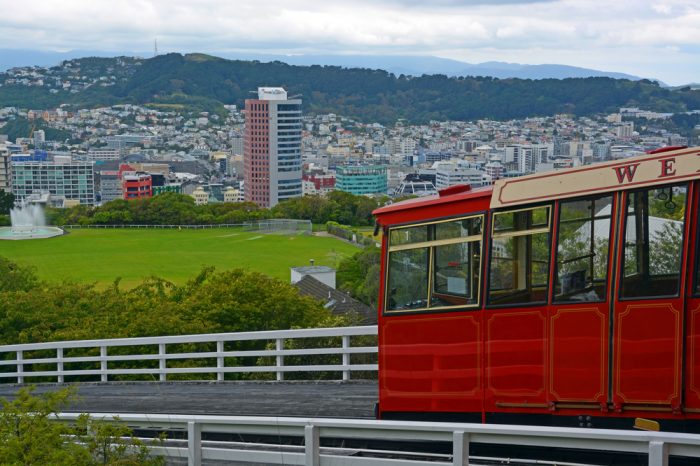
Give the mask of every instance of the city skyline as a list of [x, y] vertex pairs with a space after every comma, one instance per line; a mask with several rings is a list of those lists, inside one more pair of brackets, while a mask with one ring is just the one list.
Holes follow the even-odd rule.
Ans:
[[677, 85], [700, 81], [700, 6], [690, 0], [624, 0], [616, 2], [573, 0], [438, 0], [423, 2], [412, 0], [357, 1], [351, 4], [331, 0], [321, 3], [308, 0], [228, 3], [217, 0], [198, 2], [147, 0], [123, 0], [116, 2], [87, 2], [83, 0], [29, 4], [21, 9], [13, 8], [8, 1], [0, 0], [0, 4], [13, 14], [0, 19], [0, 36], [6, 49], [26, 49], [42, 51], [63, 51], [85, 49], [119, 53], [152, 49], [157, 38], [159, 52], [198, 52], [214, 54], [309, 54], [430, 55], [472, 63], [499, 61], [532, 64], [552, 63], [627, 73]]

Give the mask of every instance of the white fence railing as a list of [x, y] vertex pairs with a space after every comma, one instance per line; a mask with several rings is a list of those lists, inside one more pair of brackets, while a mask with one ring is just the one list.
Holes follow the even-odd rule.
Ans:
[[269, 219], [265, 220], [253, 220], [241, 223], [231, 224], [127, 224], [88, 224], [84, 225], [76, 224], [61, 225], [60, 228], [67, 229], [206, 229], [229, 228], [241, 228], [252, 231], [273, 232], [312, 232], [312, 223], [310, 220], [288, 219]]
[[[112, 414], [94, 413], [91, 417], [111, 422], [122, 422], [134, 428], [145, 429], [187, 431], [187, 440], [167, 442], [160, 446], [151, 447], [152, 454], [175, 458], [187, 458], [189, 466], [199, 466], [204, 459], [250, 463], [319, 466], [326, 465], [359, 466], [392, 466], [407, 465], [432, 466], [442, 465], [465, 466], [470, 464], [470, 443], [575, 449], [597, 451], [607, 456], [612, 452], [646, 455], [650, 466], [666, 466], [670, 455], [700, 459], [700, 435], [672, 433], [573, 428], [416, 422], [263, 417], [120, 414], [117, 421]], [[323, 438], [334, 438], [336, 445], [360, 439], [405, 442], [405, 450], [381, 451], [364, 450], [357, 456], [358, 448], [326, 447], [320, 445]], [[202, 441], [202, 434], [221, 433], [264, 436], [268, 439], [279, 438], [279, 444], [243, 442], [231, 443]], [[430, 459], [409, 449], [419, 442], [448, 442], [452, 444], [452, 454], [433, 455]], [[304, 440], [297, 447], [289, 447], [288, 437], [297, 437]], [[62, 413], [58, 416], [65, 421], [74, 421], [79, 414]], [[516, 464], [511, 458], [509, 464]]]
[[[124, 375], [140, 376], [149, 380], [167, 381], [170, 374], [185, 374], [197, 377], [215, 374], [217, 381], [223, 381], [226, 373], [273, 373], [278, 381], [284, 380], [285, 373], [294, 372], [316, 373], [321, 372], [337, 372], [342, 374], [342, 380], [349, 380], [353, 371], [377, 371], [377, 363], [352, 363], [352, 355], [377, 355], [376, 339], [370, 338], [372, 345], [363, 346], [353, 345], [353, 337], [377, 337], [377, 326], [331, 328], [171, 336], [96, 340], [68, 341], [0, 346], [0, 382], [15, 382], [21, 384], [47, 377], [58, 383], [66, 382], [67, 377], [93, 377], [107, 383], [111, 376]], [[285, 358], [293, 356], [310, 356], [333, 356], [337, 361], [285, 366]], [[242, 358], [258, 361], [256, 365], [235, 364]], [[242, 343], [258, 348], [243, 350], [230, 348]], [[260, 365], [260, 361], [271, 361], [269, 365]], [[137, 367], [125, 367], [125, 363]], [[189, 364], [195, 367], [182, 367]]]
[[251, 228], [256, 224], [250, 223], [240, 223], [238, 224], [201, 224], [197, 225], [179, 224], [88, 224], [84, 225], [76, 224], [62, 225], [61, 228], [66, 229], [204, 229], [227, 228]]

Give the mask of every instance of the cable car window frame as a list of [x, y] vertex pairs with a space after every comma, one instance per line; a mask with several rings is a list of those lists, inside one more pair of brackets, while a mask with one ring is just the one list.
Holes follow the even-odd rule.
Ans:
[[[547, 305], [551, 286], [549, 282], [552, 263], [552, 252], [554, 201], [533, 205], [528, 205], [517, 208], [502, 209], [491, 212], [490, 232], [488, 257], [489, 257], [487, 274], [488, 284], [485, 291], [486, 299], [486, 307], [490, 309], [515, 308]], [[535, 301], [521, 301], [494, 303], [491, 298], [493, 277], [494, 239], [505, 238], [517, 238], [530, 237], [541, 234], [547, 234], [547, 263], [546, 281], [542, 284], [545, 288], [542, 299]], [[534, 224], [524, 230], [502, 231], [496, 232], [496, 217], [503, 214], [533, 211], [539, 209], [547, 209], [546, 224]], [[528, 267], [534, 262], [531, 257], [525, 262]], [[516, 290], [511, 290], [511, 295], [516, 294]], [[530, 246], [530, 252], [534, 249]], [[530, 284], [532, 288], [536, 284]]]
[[[613, 193], [604, 193], [593, 196], [589, 196], [577, 198], [568, 198], [557, 202], [557, 208], [556, 237], [554, 246], [554, 272], [553, 276], [555, 281], [552, 292], [552, 304], [558, 304], [585, 303], [598, 303], [607, 301], [611, 282], [610, 259], [614, 244], [612, 237], [615, 220], [614, 214], [616, 197]], [[591, 202], [594, 208], [597, 202], [604, 200], [609, 197], [610, 213], [605, 215], [597, 216], [594, 214], [588, 219], [591, 223], [591, 235], [595, 235], [595, 223], [607, 221], [609, 223], [607, 235], [607, 248], [605, 260], [605, 277], [602, 279], [604, 287], [601, 294], [596, 300], [578, 299], [562, 299], [562, 296], [567, 295], [563, 291], [563, 286], [557, 284], [561, 277], [559, 260], [561, 255], [560, 250], [560, 246], [562, 234], [562, 210], [565, 204], [569, 203], [584, 202]], [[590, 251], [591, 267], [595, 266], [593, 258], [596, 252]], [[570, 219], [565, 221], [571, 223], [579, 221], [587, 220], [583, 217], [579, 219]], [[569, 261], [578, 260], [588, 256], [584, 255], [573, 259], [569, 259]], [[592, 276], [592, 286], [595, 288], [596, 277]], [[557, 292], [561, 289], [561, 294], [557, 295]], [[593, 240], [593, 247], [595, 247], [595, 240]]]
[[[486, 212], [479, 212], [472, 214], [422, 222], [394, 226], [389, 228], [387, 234], [387, 252], [385, 260], [384, 287], [382, 313], [387, 316], [420, 313], [452, 312], [456, 311], [477, 309], [481, 307], [482, 299], [484, 249], [486, 226]], [[474, 303], [464, 303], [448, 306], [432, 306], [436, 266], [435, 261], [435, 250], [439, 247], [460, 244], [472, 244], [476, 243], [479, 250], [478, 264], [473, 264], [472, 270], [477, 271], [476, 283], [470, 290], [477, 296]], [[426, 271], [428, 283], [424, 306], [414, 308], [390, 309], [388, 305], [390, 299], [391, 253], [420, 249], [427, 249], [428, 254]], [[437, 225], [465, 220], [480, 220], [480, 233], [475, 235], [463, 236], [439, 240], [435, 238]], [[391, 244], [392, 234], [401, 230], [416, 227], [426, 227], [428, 231], [428, 240], [414, 243], [406, 242], [396, 245]], [[474, 283], [475, 279], [473, 273], [469, 278], [469, 283]]]
[[[684, 251], [686, 253], [688, 247], [686, 235], [687, 225], [690, 213], [688, 208], [690, 204], [690, 183], [686, 182], [682, 182], [665, 185], [658, 185], [627, 191], [625, 197], [621, 211], [622, 215], [622, 229], [621, 233], [622, 245], [620, 256], [619, 267], [618, 300], [623, 301], [647, 300], [660, 299], [672, 299], [680, 297], [684, 291], [681, 289], [683, 274]], [[686, 191], [685, 206], [681, 235], [678, 269], [676, 274], [677, 280], [675, 293], [669, 294], [625, 295], [625, 281], [635, 275], [626, 275], [626, 271], [627, 236], [630, 213], [630, 203], [632, 195], [639, 194], [647, 192], [647, 210], [649, 210], [648, 192], [655, 190], [661, 190], [667, 188], [672, 189], [676, 187], [685, 187]], [[665, 274], [657, 274], [653, 275], [649, 274], [648, 281], [654, 276], [661, 276]], [[652, 248], [648, 245], [646, 254], [648, 255]], [[650, 212], [646, 212], [647, 224], [648, 220]], [[647, 243], [642, 242], [642, 247]]]
[[[700, 212], [697, 210], [700, 209], [700, 188], [700, 184], [696, 184], [696, 210], [695, 214], [696, 218], [695, 227], [696, 231], [695, 246], [695, 260], [694, 281], [694, 285], [691, 289], [691, 295], [695, 297], [700, 297]], [[686, 210], [688, 205], [687, 203]]]

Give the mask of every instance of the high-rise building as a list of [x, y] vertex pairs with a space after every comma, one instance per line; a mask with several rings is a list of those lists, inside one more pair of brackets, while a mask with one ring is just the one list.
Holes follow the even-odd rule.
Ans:
[[33, 134], [34, 142], [35, 147], [38, 148], [43, 147], [44, 142], [46, 141], [45, 132], [44, 130], [35, 130]]
[[244, 164], [245, 200], [267, 208], [275, 206], [279, 202], [302, 195], [302, 175], [301, 142], [302, 123], [301, 118], [301, 99], [287, 99], [287, 92], [281, 88], [258, 88], [258, 99], [246, 99], [245, 105]]
[[8, 193], [11, 192], [12, 182], [11, 157], [10, 153], [6, 146], [0, 145], [0, 190]]

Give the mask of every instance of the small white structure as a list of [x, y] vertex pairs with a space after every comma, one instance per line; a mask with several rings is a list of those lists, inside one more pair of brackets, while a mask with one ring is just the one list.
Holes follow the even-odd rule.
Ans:
[[326, 266], [315, 266], [313, 258], [310, 262], [310, 266], [298, 267], [291, 268], [291, 283], [294, 284], [300, 281], [305, 276], [309, 275], [328, 286], [334, 289], [336, 288], [336, 270]]

